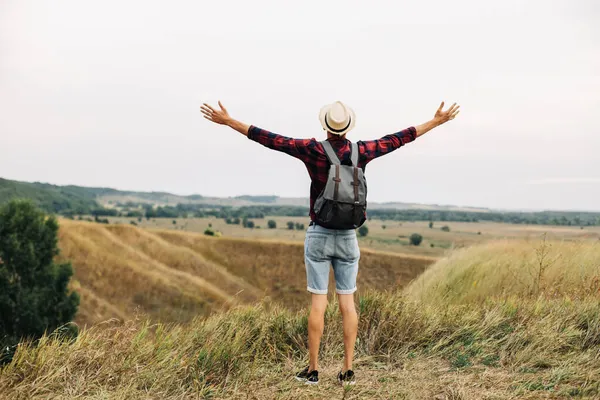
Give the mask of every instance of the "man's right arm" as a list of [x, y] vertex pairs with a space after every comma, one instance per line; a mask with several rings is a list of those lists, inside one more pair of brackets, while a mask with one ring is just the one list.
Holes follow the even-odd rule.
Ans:
[[374, 159], [389, 153], [410, 142], [421, 136], [436, 127], [441, 125], [450, 120], [454, 119], [459, 112], [459, 106], [454, 103], [448, 110], [443, 111], [444, 102], [442, 102], [432, 119], [425, 123], [405, 129], [399, 132], [389, 135], [377, 140], [359, 142], [361, 161], [365, 164]]

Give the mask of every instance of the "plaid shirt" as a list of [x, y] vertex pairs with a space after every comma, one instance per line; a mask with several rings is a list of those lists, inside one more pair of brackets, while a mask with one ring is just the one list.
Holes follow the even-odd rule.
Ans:
[[[326, 185], [330, 165], [321, 143], [315, 139], [295, 139], [283, 136], [256, 127], [250, 126], [247, 137], [271, 149], [283, 152], [301, 160], [305, 165], [311, 178], [310, 197], [310, 214], [311, 220], [315, 221], [314, 205], [316, 200]], [[364, 170], [367, 164], [374, 159], [389, 153], [416, 139], [416, 130], [413, 126], [399, 132], [385, 136], [378, 140], [364, 141], [358, 141], [359, 158], [358, 167]], [[350, 141], [343, 137], [327, 139], [331, 143], [342, 165], [351, 165], [350, 157], [351, 151]]]

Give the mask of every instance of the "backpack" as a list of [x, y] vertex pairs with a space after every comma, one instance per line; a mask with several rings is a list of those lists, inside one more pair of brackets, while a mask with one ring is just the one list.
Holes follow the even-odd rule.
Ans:
[[361, 226], [366, 220], [366, 208], [367, 184], [362, 169], [357, 167], [358, 163], [358, 147], [357, 143], [351, 143], [351, 166], [342, 165], [329, 141], [322, 141], [322, 145], [330, 164], [326, 186], [315, 201], [314, 210], [317, 224], [330, 229], [355, 229]]

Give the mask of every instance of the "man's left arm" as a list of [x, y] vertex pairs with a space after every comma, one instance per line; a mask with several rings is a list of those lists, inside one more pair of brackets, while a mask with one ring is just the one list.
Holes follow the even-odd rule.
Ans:
[[307, 139], [296, 139], [287, 137], [252, 126], [238, 121], [230, 117], [229, 113], [219, 100], [220, 111], [205, 103], [201, 107], [201, 111], [206, 119], [215, 123], [228, 126], [253, 140], [273, 150], [280, 151], [300, 159], [305, 159], [309, 152], [309, 148], [314, 140]]

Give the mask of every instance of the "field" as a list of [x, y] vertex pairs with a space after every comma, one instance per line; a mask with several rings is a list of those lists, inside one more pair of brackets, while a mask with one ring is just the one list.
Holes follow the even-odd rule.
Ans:
[[[417, 254], [438, 257], [444, 256], [448, 249], [466, 247], [500, 239], [539, 239], [545, 232], [549, 239], [565, 240], [600, 239], [600, 226], [591, 227], [567, 226], [525, 225], [485, 222], [472, 223], [458, 222], [435, 222], [433, 229], [429, 229], [428, 222], [406, 222], [370, 220], [365, 224], [369, 229], [368, 237], [360, 238], [362, 248], [368, 248], [382, 251], [409, 254]], [[139, 221], [134, 218], [107, 218], [112, 222], [129, 224], [132, 220], [141, 227], [181, 230], [202, 233], [211, 224], [214, 229], [220, 231], [226, 237], [273, 239], [300, 242], [304, 241], [304, 230], [287, 230], [287, 221], [308, 225], [309, 217], [268, 217], [253, 220], [260, 229], [248, 229], [238, 225], [227, 225], [224, 220], [215, 218], [203, 218], [175, 219], [175, 225], [172, 219], [159, 218]], [[420, 246], [410, 246], [408, 237], [414, 233], [420, 233], [424, 239]], [[272, 219], [276, 221], [278, 229], [267, 229], [267, 222]], [[445, 224], [450, 228], [450, 233], [440, 230]]]
[[[46, 337], [37, 346], [21, 345], [12, 363], [0, 370], [0, 392], [9, 398], [178, 399], [433, 399], [456, 400], [600, 398], [600, 245], [599, 241], [555, 241], [529, 240], [502, 240], [453, 251], [400, 292], [364, 291], [356, 303], [360, 317], [356, 354], [357, 386], [344, 389], [333, 382], [342, 357], [341, 321], [334, 300], [329, 306], [323, 340], [321, 382], [318, 387], [306, 387], [292, 379], [293, 373], [306, 364], [306, 310], [295, 312], [266, 300], [254, 306], [240, 305], [227, 311], [181, 325], [151, 323], [142, 317], [124, 324], [106, 323], [84, 331], [72, 343]], [[128, 226], [101, 227], [97, 224], [73, 223], [67, 229], [98, 230], [97, 235], [106, 235], [106, 231], [126, 242], [146, 232]], [[184, 232], [149, 231], [150, 236], [186, 238], [210, 248], [214, 243], [226, 243], [224, 255], [238, 250], [232, 239], [207, 239]], [[159, 249], [147, 249], [142, 252], [159, 257]], [[273, 247], [273, 242], [264, 241], [259, 244]], [[239, 253], [249, 252], [249, 247], [241, 247]], [[135, 249], [145, 248], [138, 239]], [[287, 247], [282, 254], [293, 253]], [[271, 247], [270, 254], [280, 251]]]
[[[227, 237], [213, 238], [199, 233], [160, 229], [142, 229], [126, 224], [102, 224], [87, 222], [61, 220], [59, 235], [60, 258], [73, 262], [75, 273], [72, 287], [81, 294], [81, 306], [75, 321], [81, 324], [92, 324], [112, 318], [128, 320], [139, 314], [145, 314], [156, 321], [185, 323], [199, 315], [204, 316], [242, 304], [254, 303], [268, 297], [273, 301], [293, 310], [307, 305], [310, 298], [306, 290], [306, 279], [303, 257], [303, 244], [294, 241], [254, 240]], [[432, 258], [377, 252], [364, 249], [362, 253], [359, 292], [368, 290], [393, 291], [405, 286], [433, 262]], [[334, 285], [330, 282], [330, 293], [334, 293]]]

